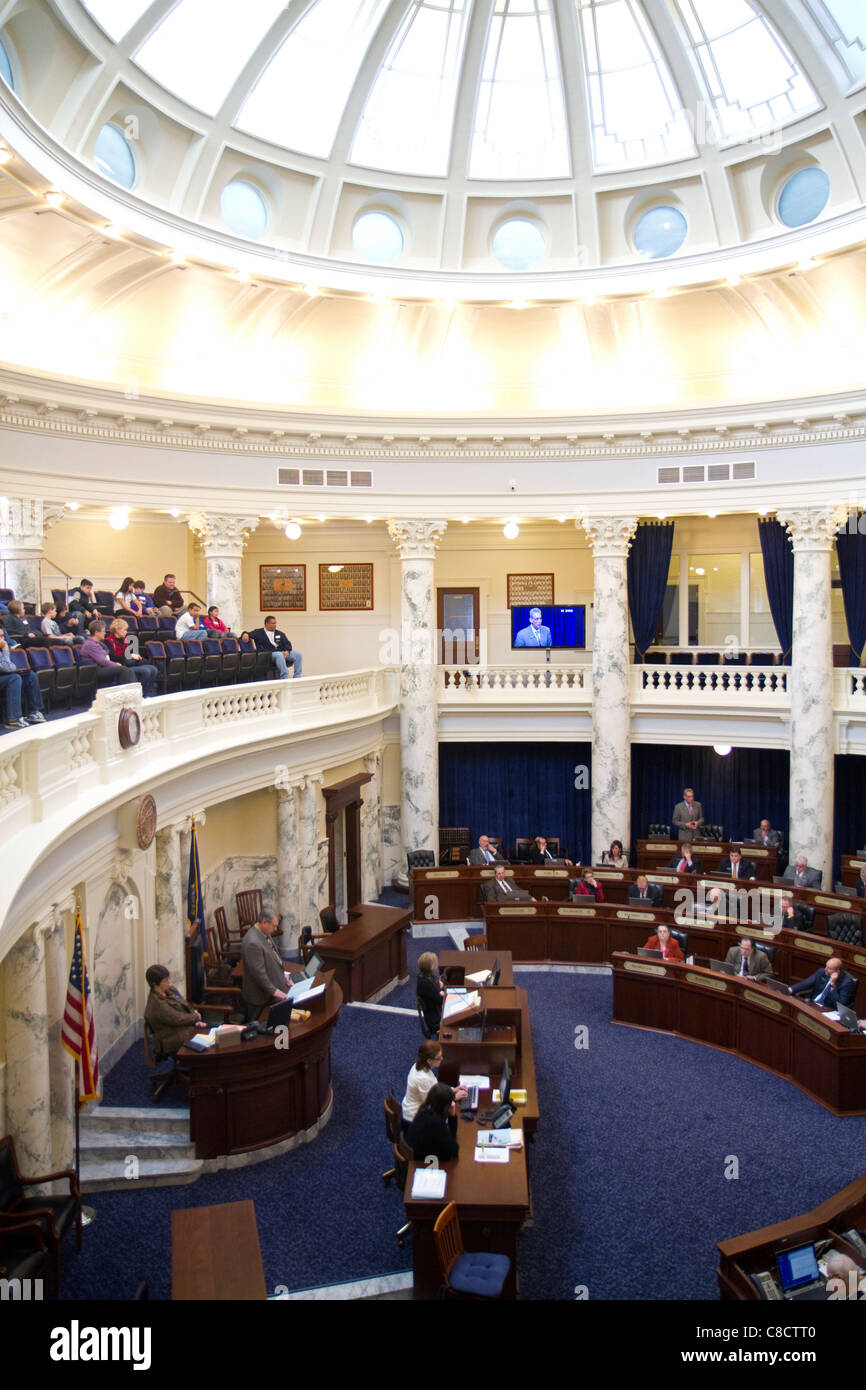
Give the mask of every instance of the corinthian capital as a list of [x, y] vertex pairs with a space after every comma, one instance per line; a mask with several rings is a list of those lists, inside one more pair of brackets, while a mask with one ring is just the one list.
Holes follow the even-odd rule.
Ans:
[[439, 543], [447, 527], [447, 520], [388, 520], [388, 530], [401, 559], [433, 559]]
[[607, 557], [625, 558], [637, 526], [637, 516], [604, 516], [598, 517], [588, 516], [580, 519], [579, 524], [587, 535], [594, 558]]
[[821, 504], [823, 505], [784, 508], [777, 511], [777, 518], [787, 529], [795, 551], [830, 551], [835, 541], [836, 532], [847, 520], [848, 510], [846, 505]]
[[256, 529], [258, 522], [258, 516], [239, 516], [232, 514], [199, 512], [191, 514], [188, 519], [189, 528], [200, 538], [206, 558], [225, 556], [239, 559], [242, 555], [248, 533]]
[[47, 529], [58, 521], [65, 513], [66, 509], [62, 504], [52, 503], [33, 498], [7, 497], [0, 505], [0, 548], [30, 549], [42, 551]]

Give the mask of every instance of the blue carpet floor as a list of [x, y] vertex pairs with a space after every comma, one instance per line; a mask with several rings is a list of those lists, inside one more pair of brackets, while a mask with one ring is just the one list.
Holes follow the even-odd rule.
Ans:
[[[604, 976], [522, 971], [517, 980], [529, 993], [542, 1119], [530, 1157], [534, 1223], [519, 1240], [521, 1297], [534, 1300], [570, 1300], [583, 1284], [592, 1300], [665, 1298], [676, 1287], [680, 1299], [716, 1299], [716, 1241], [808, 1210], [858, 1176], [864, 1169], [866, 1119], [836, 1119], [787, 1083], [733, 1057], [677, 1039], [611, 1024], [611, 981]], [[395, 1232], [403, 1220], [400, 1194], [380, 1181], [390, 1159], [382, 1121], [382, 1097], [391, 1085], [399, 1096], [420, 1037], [415, 1016], [346, 1006], [333, 1035], [332, 1056], [335, 1103], [332, 1119], [320, 1136], [283, 1157], [246, 1169], [216, 1174], [185, 1187], [92, 1195], [97, 1218], [79, 1256], [67, 1242], [64, 1264], [64, 1297], [130, 1298], [140, 1278], [148, 1278], [153, 1298], [169, 1297], [170, 1210], [246, 1198], [255, 1200], [268, 1288], [297, 1289], [393, 1273], [411, 1267], [411, 1250], [396, 1245]], [[107, 1080], [106, 1103], [141, 1104], [147, 1087], [137, 1046], [115, 1068]], [[450, 940], [410, 942], [412, 970], [422, 949], [447, 949]], [[410, 984], [383, 1002], [411, 1008], [415, 989]], [[588, 1028], [588, 1048], [575, 1049], [575, 1028]], [[735, 1158], [740, 1177], [727, 1178]]]

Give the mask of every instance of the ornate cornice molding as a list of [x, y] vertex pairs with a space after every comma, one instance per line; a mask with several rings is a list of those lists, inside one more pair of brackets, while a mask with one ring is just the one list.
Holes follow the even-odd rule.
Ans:
[[189, 515], [188, 526], [199, 539], [206, 558], [241, 558], [248, 535], [258, 527], [259, 516], [239, 516], [230, 514], [209, 512], [199, 512]]
[[786, 528], [791, 539], [794, 552], [831, 551], [834, 545], [837, 531], [848, 520], [848, 508], [844, 506], [825, 505], [808, 507], [791, 507], [780, 509], [777, 513], [777, 518]]
[[638, 522], [638, 516], [623, 516], [613, 517], [597, 516], [581, 518], [575, 525], [580, 525], [585, 532], [595, 559], [606, 557], [625, 559]]
[[389, 520], [387, 524], [389, 533], [402, 560], [433, 559], [441, 539], [447, 528], [447, 520]]

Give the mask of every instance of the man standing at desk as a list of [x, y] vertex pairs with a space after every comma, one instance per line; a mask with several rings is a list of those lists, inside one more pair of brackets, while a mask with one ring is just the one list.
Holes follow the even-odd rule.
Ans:
[[678, 836], [681, 841], [695, 839], [704, 820], [701, 804], [695, 801], [693, 788], [685, 788], [683, 794], [683, 801], [677, 804], [673, 813], [672, 824], [678, 829]]
[[257, 1017], [265, 1006], [285, 1000], [287, 996], [287, 980], [282, 961], [273, 940], [279, 928], [279, 917], [274, 916], [262, 918], [248, 929], [243, 939], [241, 954], [243, 966], [242, 995], [251, 1017]]
[[813, 1002], [833, 1011], [841, 1004], [851, 1007], [856, 993], [858, 981], [843, 971], [841, 958], [831, 956], [823, 969], [819, 970], [799, 984], [791, 987], [791, 994], [804, 996]]

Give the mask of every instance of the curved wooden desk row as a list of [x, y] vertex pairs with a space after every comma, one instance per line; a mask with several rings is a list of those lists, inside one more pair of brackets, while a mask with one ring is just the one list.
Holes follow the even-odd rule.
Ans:
[[[694, 855], [701, 864], [702, 872], [711, 873], [714, 867], [727, 857], [732, 847], [741, 851], [743, 858], [751, 860], [755, 863], [757, 881], [771, 881], [777, 872], [778, 847], [746, 842], [722, 842], [713, 840], [689, 842]], [[674, 854], [681, 854], [684, 842], [674, 839], [637, 840], [637, 863], [639, 871], [651, 871], [664, 868]]]
[[848, 887], [854, 887], [857, 883], [862, 869], [866, 868], [866, 854], [844, 854], [840, 856], [841, 870], [841, 882]]
[[863, 1246], [866, 1233], [866, 1173], [811, 1211], [785, 1221], [718, 1243], [719, 1263], [716, 1270], [721, 1300], [758, 1301], [761, 1295], [750, 1277], [766, 1271], [774, 1272], [777, 1256], [783, 1251], [831, 1240], [834, 1248], [847, 1255], [862, 1269], [866, 1269], [866, 1257]]
[[616, 953], [613, 958], [613, 1022], [671, 1033], [736, 1055], [786, 1079], [837, 1116], [866, 1114], [866, 1038], [832, 1021], [812, 1005], [779, 994], [759, 984], [694, 966], [676, 964]]
[[491, 952], [510, 951], [515, 961], [584, 964], [607, 964], [616, 951], [635, 952], [653, 935], [661, 922], [687, 933], [689, 954], [721, 961], [743, 935], [751, 935], [760, 944], [763, 940], [775, 947], [774, 974], [788, 984], [806, 978], [833, 956], [839, 956], [846, 971], [862, 982], [861, 1003], [866, 1004], [866, 947], [854, 947], [809, 933], [783, 930], [775, 936], [744, 924], [719, 923], [712, 928], [704, 923], [677, 923], [674, 913], [665, 909], [637, 910], [610, 905], [530, 904], [520, 907], [489, 904], [485, 906], [485, 930]]
[[277, 1047], [274, 1036], [262, 1036], [249, 1042], [199, 1053], [184, 1046], [178, 1057], [190, 1074], [190, 1134], [198, 1158], [207, 1159], [246, 1152], [276, 1144], [313, 1127], [331, 1102], [330, 1041], [344, 998], [338, 982], [331, 980], [325, 992], [323, 1007], [312, 1012], [308, 1022], [291, 1025], [288, 1048]]

